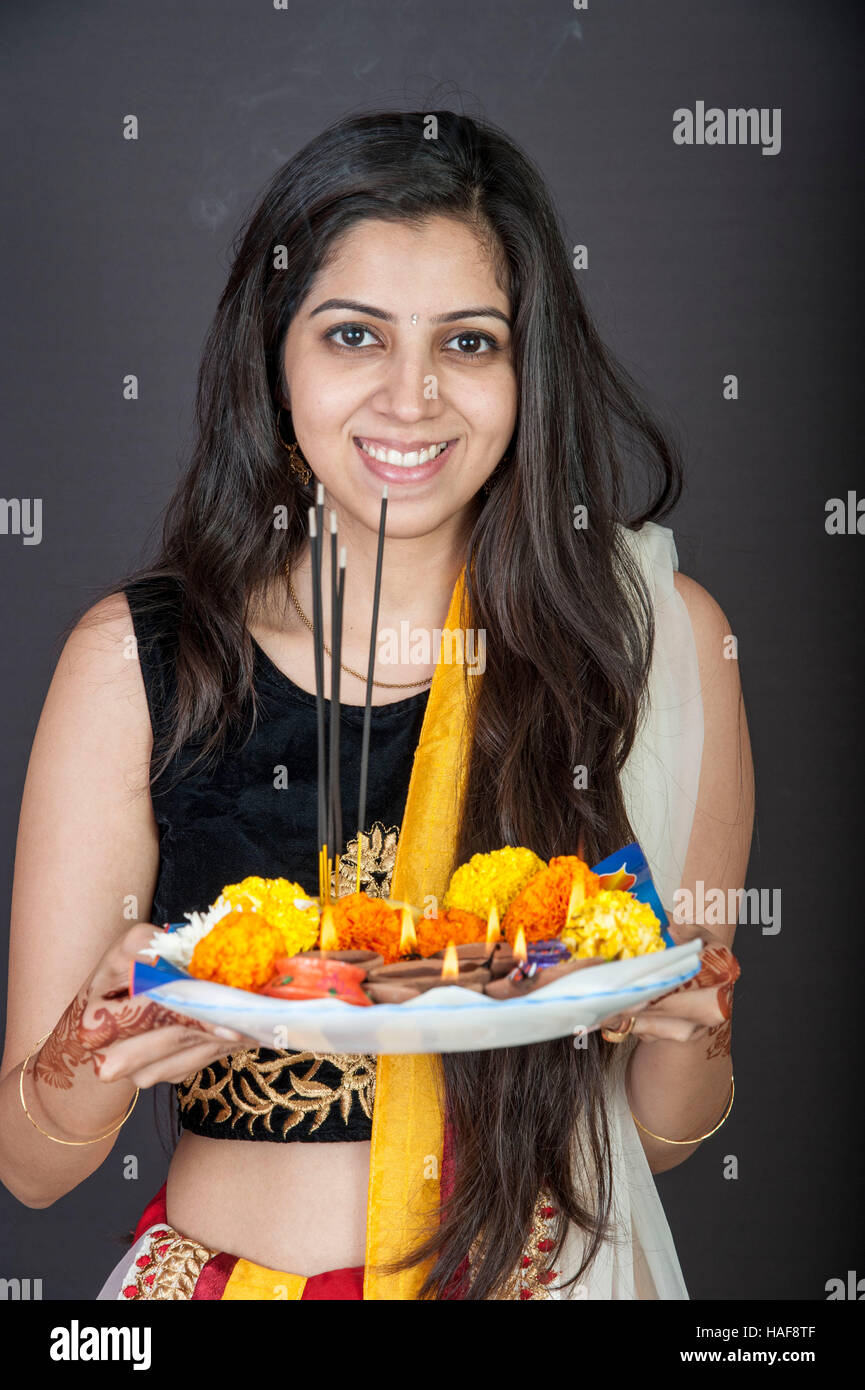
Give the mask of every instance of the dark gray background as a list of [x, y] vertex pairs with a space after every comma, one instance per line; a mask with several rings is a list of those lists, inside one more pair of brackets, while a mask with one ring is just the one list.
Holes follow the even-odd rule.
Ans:
[[[541, 165], [561, 210], [569, 243], [587, 243], [591, 268], [580, 278], [603, 333], [678, 432], [685, 446], [690, 490], [673, 518], [682, 569], [705, 585], [725, 609], [738, 644], [757, 772], [757, 826], [748, 885], [782, 891], [782, 931], [740, 926], [734, 1040], [737, 1100], [726, 1126], [685, 1164], [657, 1179], [692, 1298], [825, 1299], [825, 1281], [865, 1265], [861, 1233], [859, 945], [862, 928], [859, 827], [861, 584], [865, 537], [825, 534], [825, 500], [864, 485], [861, 432], [861, 129], [856, 101], [863, 24], [859, 5], [808, 0], [615, 0], [576, 13], [569, 0], [293, 0], [286, 11], [228, 0], [3, 5], [5, 359], [3, 496], [43, 498], [42, 545], [0, 535], [3, 768], [0, 786], [0, 898], [9, 902], [18, 811], [28, 752], [66, 620], [100, 587], [139, 561], [189, 445], [194, 376], [203, 336], [224, 283], [228, 243], [239, 218], [276, 167], [338, 114], [382, 104], [420, 110], [451, 104], [500, 123]], [[50, 1209], [32, 1213], [0, 1190], [4, 1228], [0, 1276], [42, 1277], [45, 1298], [93, 1297], [122, 1248], [110, 1240], [132, 1226], [166, 1172], [146, 1094], [101, 1171]], [[782, 108], [782, 152], [764, 157], [758, 147], [676, 147], [671, 113], [696, 104]], [[121, 377], [139, 374], [141, 400], [121, 400]], [[722, 375], [739, 375], [740, 400], [722, 400]], [[141, 121], [136, 144], [120, 138], [127, 112]], [[123, 1180], [125, 1154], [139, 1156], [139, 1180]], [[738, 1156], [739, 1179], [723, 1179], [724, 1157]]]

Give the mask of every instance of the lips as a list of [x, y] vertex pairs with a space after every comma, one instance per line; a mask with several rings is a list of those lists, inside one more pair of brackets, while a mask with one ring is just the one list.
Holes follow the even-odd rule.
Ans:
[[[396, 447], [396, 441], [355, 436], [353, 441], [364, 469], [381, 482], [405, 485], [422, 485], [439, 473], [451, 457], [459, 441], [455, 439], [448, 441], [406, 441], [401, 449]], [[416, 456], [417, 462], [411, 462]]]

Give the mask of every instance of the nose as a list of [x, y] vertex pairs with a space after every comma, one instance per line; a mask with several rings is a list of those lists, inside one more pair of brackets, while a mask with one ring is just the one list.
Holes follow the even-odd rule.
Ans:
[[410, 423], [438, 415], [438, 382], [433, 370], [432, 359], [427, 349], [417, 343], [395, 348], [382, 364], [382, 375], [376, 385], [372, 400], [373, 407], [380, 413]]

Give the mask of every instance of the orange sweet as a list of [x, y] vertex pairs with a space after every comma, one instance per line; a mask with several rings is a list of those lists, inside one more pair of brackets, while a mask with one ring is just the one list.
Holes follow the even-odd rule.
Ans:
[[270, 996], [296, 1000], [335, 997], [353, 1005], [368, 1006], [372, 1003], [360, 986], [366, 974], [364, 968], [323, 957], [307, 957], [301, 956], [281, 957], [276, 963], [274, 976], [257, 992]]

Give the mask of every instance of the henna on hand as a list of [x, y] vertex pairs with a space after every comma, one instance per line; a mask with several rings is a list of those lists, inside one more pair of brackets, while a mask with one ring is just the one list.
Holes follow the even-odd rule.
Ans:
[[671, 992], [668, 998], [679, 992], [717, 987], [717, 1005], [724, 1021], [729, 1021], [732, 1010], [733, 988], [741, 973], [741, 968], [737, 959], [729, 948], [725, 944], [713, 942], [705, 947], [700, 958], [701, 963], [698, 973]]
[[72, 1088], [75, 1068], [89, 1064], [97, 1071], [105, 1061], [104, 1050], [113, 1043], [151, 1029], [179, 1024], [207, 1032], [202, 1023], [167, 1009], [152, 1000], [130, 1000], [115, 1011], [104, 1007], [94, 1011], [95, 1026], [85, 1026], [84, 1017], [89, 1001], [89, 991], [85, 991], [73, 1000], [37, 1055], [34, 1062], [34, 1081], [40, 1080], [59, 1089]]
[[710, 1042], [706, 1052], [706, 1060], [710, 1060], [718, 1056], [729, 1055], [731, 1050], [731, 1040], [732, 1024], [731, 1017], [728, 1016], [724, 1021], [708, 1030], [708, 1035]]

